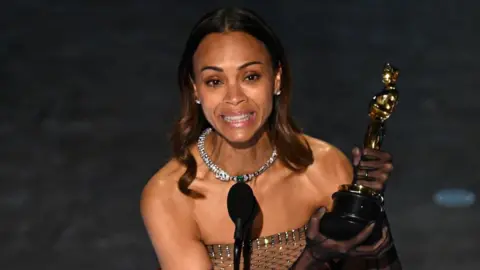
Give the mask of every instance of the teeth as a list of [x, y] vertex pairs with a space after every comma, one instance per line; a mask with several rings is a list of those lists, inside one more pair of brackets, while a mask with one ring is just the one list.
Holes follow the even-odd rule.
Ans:
[[241, 114], [243, 115], [230, 116], [226, 116], [222, 117], [228, 122], [243, 121], [249, 119], [249, 117], [252, 115], [250, 114]]

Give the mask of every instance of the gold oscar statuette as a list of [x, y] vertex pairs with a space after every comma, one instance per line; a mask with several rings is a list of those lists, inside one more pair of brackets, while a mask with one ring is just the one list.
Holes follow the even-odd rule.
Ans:
[[[359, 233], [369, 222], [377, 220], [382, 217], [384, 198], [382, 193], [370, 188], [356, 183], [359, 177], [355, 174], [352, 184], [341, 185], [338, 190], [332, 195], [333, 201], [333, 205], [331, 211], [325, 214], [320, 225], [320, 231], [325, 235], [332, 239], [341, 240], [349, 239]], [[398, 92], [396, 88], [396, 84], [399, 73], [398, 69], [387, 63], [384, 67], [382, 75], [382, 81], [384, 85], [383, 90], [374, 96], [370, 102], [369, 107], [369, 113], [370, 121], [365, 135], [363, 144], [364, 148], [380, 150], [386, 131], [385, 123], [394, 111], [398, 102]], [[381, 232], [375, 229], [369, 242], [372, 242], [381, 237]]]

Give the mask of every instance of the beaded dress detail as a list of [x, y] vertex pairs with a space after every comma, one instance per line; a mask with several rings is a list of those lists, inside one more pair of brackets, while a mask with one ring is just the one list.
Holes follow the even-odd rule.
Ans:
[[[295, 262], [305, 248], [306, 240], [305, 232], [306, 234], [307, 225], [300, 228], [272, 235], [257, 238], [250, 241], [251, 249], [250, 269], [288, 269]], [[206, 246], [213, 265], [213, 269], [233, 269], [233, 255], [234, 245], [233, 244], [209, 245]], [[240, 264], [242, 270], [243, 268], [243, 255]]]

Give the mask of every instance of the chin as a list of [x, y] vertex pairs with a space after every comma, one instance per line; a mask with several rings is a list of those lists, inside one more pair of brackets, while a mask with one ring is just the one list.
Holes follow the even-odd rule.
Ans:
[[228, 130], [223, 129], [221, 133], [226, 140], [232, 143], [246, 143], [254, 139], [255, 135], [258, 132], [254, 132], [257, 130], [236, 130], [226, 129]]

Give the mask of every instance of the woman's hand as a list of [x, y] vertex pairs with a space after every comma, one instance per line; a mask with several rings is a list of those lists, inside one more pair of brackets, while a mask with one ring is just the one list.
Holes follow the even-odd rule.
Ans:
[[326, 207], [322, 207], [315, 212], [310, 219], [306, 235], [307, 244], [301, 256], [291, 268], [296, 270], [305, 269], [330, 269], [327, 265], [346, 257], [353, 257], [376, 258], [381, 257], [385, 252], [389, 250], [391, 246], [390, 235], [387, 227], [383, 227], [382, 238], [372, 245], [361, 245], [370, 235], [374, 229], [375, 223], [373, 222], [367, 226], [358, 234], [349, 240], [341, 241], [330, 239], [320, 233], [320, 223], [322, 218], [326, 211]]
[[383, 191], [385, 188], [385, 183], [389, 177], [393, 169], [392, 157], [389, 153], [380, 150], [368, 149], [362, 149], [362, 150], [356, 147], [352, 150], [353, 160], [353, 165], [355, 169], [358, 181], [357, 182], [358, 184], [372, 188], [378, 191]]
[[322, 218], [326, 211], [326, 207], [322, 207], [311, 217], [306, 234], [307, 242], [307, 248], [309, 248], [312, 255], [315, 259], [322, 261], [327, 261], [334, 258], [341, 258], [347, 256], [375, 257], [380, 256], [388, 249], [390, 242], [390, 236], [388, 232], [388, 228], [384, 227], [382, 231], [382, 238], [371, 245], [361, 245], [370, 235], [374, 229], [375, 223], [373, 222], [365, 227], [361, 232], [349, 240], [341, 241], [337, 241], [328, 238], [320, 233], [320, 223]]

